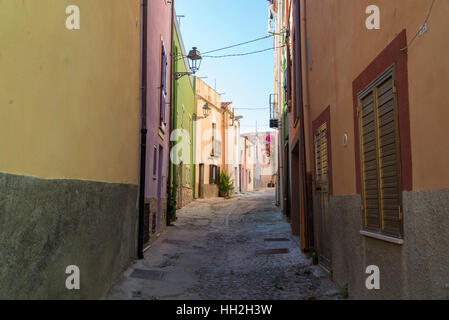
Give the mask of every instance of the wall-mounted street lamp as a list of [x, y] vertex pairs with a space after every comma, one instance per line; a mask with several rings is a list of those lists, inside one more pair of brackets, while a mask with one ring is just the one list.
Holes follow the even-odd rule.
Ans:
[[188, 58], [189, 66], [191, 72], [175, 72], [175, 79], [178, 80], [184, 76], [187, 75], [191, 75], [196, 73], [199, 69], [201, 64], [202, 58], [199, 51], [198, 52], [197, 47], [193, 47], [190, 51], [187, 57]]
[[243, 116], [233, 116], [232, 120], [232, 124], [230, 125], [234, 126], [235, 122], [237, 122], [241, 120], [242, 118], [243, 120]]
[[202, 110], [203, 108], [203, 116], [195, 116], [196, 120], [203, 119], [207, 118], [210, 114], [211, 113], [211, 109], [208, 104], [207, 102], [203, 107]]

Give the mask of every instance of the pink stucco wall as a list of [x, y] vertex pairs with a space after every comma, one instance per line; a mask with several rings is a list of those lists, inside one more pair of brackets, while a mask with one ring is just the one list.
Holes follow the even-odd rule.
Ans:
[[[157, 197], [157, 189], [158, 183], [157, 176], [158, 168], [153, 176], [154, 162], [154, 147], [158, 150], [161, 145], [163, 149], [162, 174], [162, 189], [161, 198], [167, 198], [167, 184], [169, 165], [169, 149], [168, 144], [169, 140], [170, 112], [171, 99], [170, 94], [172, 82], [171, 72], [171, 55], [172, 47], [171, 28], [172, 6], [171, 2], [160, 0], [150, 0], [148, 3], [148, 53], [147, 70], [148, 76], [147, 99], [147, 126], [148, 130], [147, 139], [147, 156], [145, 197]], [[160, 134], [160, 120], [161, 80], [161, 67], [162, 45], [163, 40], [168, 57], [167, 74], [167, 94], [165, 108], [166, 129], [162, 136]], [[159, 155], [155, 159], [159, 159]]]

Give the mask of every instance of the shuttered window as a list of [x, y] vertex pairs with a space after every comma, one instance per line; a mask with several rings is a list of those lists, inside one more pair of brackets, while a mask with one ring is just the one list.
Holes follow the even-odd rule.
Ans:
[[162, 43], [162, 47], [161, 66], [161, 95], [160, 116], [160, 122], [161, 126], [165, 126], [166, 122], [165, 115], [166, 102], [167, 90], [167, 55], [165, 47], [163, 41]]
[[358, 95], [359, 102], [358, 111], [361, 170], [362, 206], [365, 230], [399, 238], [403, 238], [400, 175], [399, 143], [397, 113], [397, 104], [394, 73], [394, 66], [392, 66]]
[[328, 192], [328, 156], [327, 152], [328, 148], [327, 139], [327, 123], [324, 123], [315, 133], [315, 158], [316, 176], [317, 188], [322, 192]]

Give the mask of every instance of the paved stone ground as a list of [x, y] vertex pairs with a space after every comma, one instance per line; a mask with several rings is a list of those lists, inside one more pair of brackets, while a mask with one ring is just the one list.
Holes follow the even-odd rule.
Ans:
[[[342, 299], [341, 292], [326, 276], [319, 267], [311, 265], [311, 260], [305, 257], [291, 237], [290, 226], [284, 220], [279, 210], [274, 204], [274, 190], [270, 189], [236, 195], [229, 199], [215, 198], [195, 201], [178, 212], [178, 221], [163, 234], [146, 253], [144, 260], [138, 261], [129, 268], [108, 294], [107, 299], [210, 299], [214, 300], [231, 299], [267, 299], [271, 300], [286, 299]], [[260, 254], [259, 250], [267, 249], [288, 249], [289, 253], [279, 254]], [[264, 241], [268, 238], [283, 238], [288, 241]], [[148, 274], [138, 276], [137, 272]]]

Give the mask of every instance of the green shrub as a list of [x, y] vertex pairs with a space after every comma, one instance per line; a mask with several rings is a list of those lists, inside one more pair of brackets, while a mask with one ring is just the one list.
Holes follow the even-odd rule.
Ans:
[[229, 194], [234, 188], [233, 184], [229, 175], [224, 172], [223, 171], [220, 175], [219, 189], [220, 193], [224, 195], [225, 196], [229, 196]]

